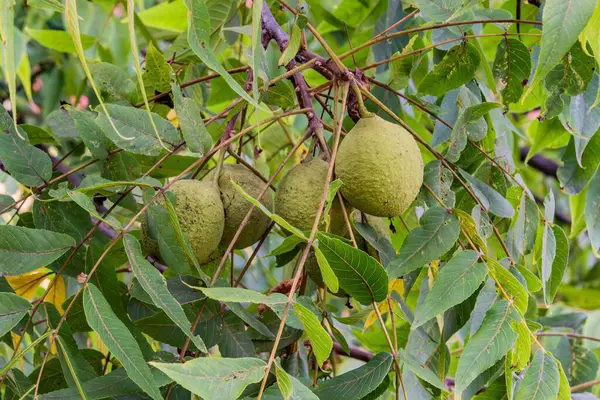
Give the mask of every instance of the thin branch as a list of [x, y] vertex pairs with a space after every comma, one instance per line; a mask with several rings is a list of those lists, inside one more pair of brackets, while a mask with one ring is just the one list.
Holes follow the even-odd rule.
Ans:
[[[309, 119], [309, 131], [319, 135], [321, 141], [323, 126], [321, 120], [317, 115], [312, 104], [312, 100], [307, 83], [304, 77], [300, 72], [296, 72], [290, 78], [296, 90], [296, 94], [300, 107], [306, 108], [310, 108], [311, 112], [307, 115]], [[282, 29], [273, 16], [267, 3], [264, 3], [261, 13], [262, 25], [262, 46], [266, 49], [270, 41], [274, 40], [277, 44], [281, 52], [284, 52], [289, 43], [289, 35]], [[296, 66], [296, 60], [291, 60], [286, 67], [291, 72]]]
[[[429, 45], [419, 49], [406, 53], [391, 57], [387, 59], [364, 66], [361, 70], [364, 71], [375, 68], [380, 65], [386, 64], [390, 62], [404, 58], [427, 51], [439, 46], [469, 39], [482, 38], [499, 37], [514, 36], [518, 34], [505, 32], [503, 33], [477, 34], [473, 35], [465, 35], [457, 38], [453, 38]], [[523, 33], [522, 36], [533, 36], [538, 37], [542, 34], [529, 33], [527, 34]]]
[[400, 25], [404, 22], [412, 17], [421, 11], [418, 8], [413, 11], [402, 18], [375, 36], [374, 36], [372, 40], [378, 39], [383, 36], [387, 34], [387, 33]]
[[355, 53], [374, 44], [399, 36], [408, 35], [414, 33], [437, 29], [454, 26], [467, 25], [471, 25], [481, 23], [487, 24], [490, 23], [517, 23], [535, 25], [542, 25], [542, 23], [538, 21], [528, 20], [504, 19], [489, 19], [485, 20], [481, 20], [461, 21], [449, 22], [433, 25], [414, 28], [392, 33], [372, 39], [346, 52], [338, 57], [343, 60]]
[[600, 385], [600, 379], [597, 379], [590, 381], [579, 384], [571, 387], [571, 393], [575, 392], [590, 388], [597, 385]]
[[588, 340], [598, 342], [600, 342], [600, 338], [589, 336], [579, 334], [570, 332], [537, 332], [536, 335], [539, 336], [564, 336], [568, 337], [573, 338]]
[[267, 229], [265, 231], [263, 235], [255, 247], [252, 253], [248, 259], [244, 267], [240, 273], [236, 281], [233, 286], [236, 287], [240, 284], [245, 274], [251, 266], [254, 259], [258, 253], [268, 236], [275, 224], [274, 222], [271, 222]]
[[349, 346], [349, 353], [346, 353], [342, 346], [339, 343], [335, 342], [333, 344], [333, 349], [337, 354], [345, 356], [366, 362], [368, 362], [372, 359], [374, 355], [370, 352], [364, 349], [357, 347]]
[[[221, 75], [217, 73], [213, 73], [208, 75], [185, 82], [180, 85], [181, 88], [185, 88], [190, 86], [217, 78], [219, 78]], [[148, 98], [148, 102], [153, 102], [163, 98], [169, 96], [170, 92], [162, 93], [153, 96]], [[233, 74], [237, 73], [244, 72], [251, 68], [248, 66], [243, 66], [241, 67], [235, 68], [228, 70], [229, 74]], [[144, 102], [134, 105], [138, 108], [144, 106]]]

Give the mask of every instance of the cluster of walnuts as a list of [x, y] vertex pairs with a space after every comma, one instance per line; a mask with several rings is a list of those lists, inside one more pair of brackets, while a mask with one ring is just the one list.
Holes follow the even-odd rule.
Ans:
[[[341, 192], [344, 198], [346, 211], [353, 221], [365, 221], [372, 226], [380, 236], [389, 237], [388, 225], [383, 217], [392, 217], [401, 215], [415, 199], [423, 182], [423, 162], [419, 148], [410, 133], [400, 126], [386, 121], [374, 114], [361, 118], [340, 144], [335, 162], [335, 174], [342, 182]], [[264, 182], [242, 164], [227, 164], [222, 166], [218, 180], [214, 176], [218, 168], [213, 170], [200, 180], [181, 180], [172, 185], [170, 189], [176, 196], [175, 208], [182, 230], [186, 235], [200, 264], [218, 257], [229, 244], [251, 206], [233, 185], [232, 180], [253, 197], [257, 197], [264, 187]], [[279, 184], [275, 195], [271, 189], [260, 198], [263, 205], [282, 217], [298, 229], [307, 231], [311, 229], [317, 214], [328, 172], [328, 163], [319, 157], [315, 157], [292, 168]], [[269, 218], [256, 208], [235, 244], [235, 248], [240, 249], [253, 245], [262, 237], [269, 225]], [[349, 234], [340, 202], [334, 201], [330, 210], [330, 233], [347, 238]], [[159, 257], [156, 237], [146, 220], [142, 222], [143, 244], [149, 255]], [[310, 278], [321, 287], [323, 282], [315, 257], [311, 256], [306, 265]]]

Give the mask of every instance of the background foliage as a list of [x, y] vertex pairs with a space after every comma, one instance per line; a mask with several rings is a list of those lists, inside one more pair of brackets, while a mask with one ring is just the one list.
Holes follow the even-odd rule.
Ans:
[[[2, 399], [204, 398], [367, 399], [383, 398], [540, 399], [593, 399], [599, 393], [600, 303], [600, 104], [600, 7], [595, 0], [412, 0], [261, 1], [206, 0], [3, 0], [0, 4], [1, 67], [0, 172], [0, 393]], [[425, 180], [418, 198], [403, 216], [391, 219], [385, 236], [363, 221], [355, 224], [356, 241], [328, 235], [328, 222], [303, 233], [245, 193], [241, 193], [274, 221], [254, 247], [230, 251], [208, 265], [200, 265], [191, 251], [168, 202], [153, 202], [176, 180], [201, 176], [216, 165], [221, 153], [227, 163], [244, 163], [268, 185], [277, 183], [291, 167], [316, 154], [335, 154], [339, 140], [362, 114], [363, 97], [368, 110], [407, 128], [418, 142], [425, 164]], [[140, 216], [146, 212], [157, 224], [162, 261], [147, 256], [140, 245]], [[329, 289], [342, 288], [349, 296], [336, 297], [311, 283], [302, 268], [312, 246]], [[330, 175], [321, 197], [324, 222], [341, 183]]]

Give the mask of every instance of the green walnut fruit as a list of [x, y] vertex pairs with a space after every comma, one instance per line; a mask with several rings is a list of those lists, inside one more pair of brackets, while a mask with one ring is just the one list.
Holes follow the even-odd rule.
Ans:
[[[343, 237], [348, 237], [348, 225], [344, 216], [344, 212], [341, 205], [338, 197], [336, 196], [333, 201], [329, 213], [330, 221], [329, 228], [329, 232], [335, 235]], [[351, 215], [354, 209], [351, 205], [344, 201], [344, 205], [347, 215]], [[351, 218], [349, 222], [351, 223]]]
[[[175, 194], [175, 201], [174, 208], [182, 231], [186, 236], [199, 262], [202, 263], [208, 260], [210, 256], [218, 247], [223, 234], [225, 220], [223, 206], [220, 195], [219, 188], [211, 181], [182, 180], [175, 182], [168, 190]], [[158, 257], [158, 244], [145, 219], [142, 223], [142, 242], [147, 253]], [[164, 198], [158, 201], [164, 206]], [[161, 227], [154, 227], [155, 230]]]
[[275, 196], [275, 212], [297, 228], [304, 231], [311, 230], [319, 207], [322, 194], [328, 171], [328, 164], [320, 158], [316, 158], [308, 162], [299, 165], [290, 170], [279, 184]]
[[401, 126], [388, 122], [376, 115], [361, 118], [340, 144], [335, 164], [336, 177], [344, 183], [341, 189], [345, 199], [358, 210], [374, 216], [389, 217], [401, 215], [410, 205], [416, 197], [423, 182], [423, 161], [419, 148], [410, 133]]
[[[224, 164], [218, 182], [221, 193], [225, 216], [225, 224], [221, 244], [225, 248], [229, 245], [237, 230], [252, 205], [241, 194], [232, 184], [232, 180], [251, 196], [257, 199], [266, 183], [244, 166], [239, 164]], [[242, 231], [235, 244], [234, 248], [239, 249], [245, 248], [257, 242], [262, 236], [270, 224], [270, 218], [256, 207], [251, 214], [248, 224]], [[269, 188], [259, 201], [271, 211], [273, 208], [273, 191]], [[214, 180], [215, 169], [202, 180]]]
[[141, 241], [142, 247], [145, 251], [146, 254], [156, 258], [160, 257], [159, 247], [158, 240], [154, 239], [149, 227], [146, 216], [146, 213], [143, 213], [141, 219]]

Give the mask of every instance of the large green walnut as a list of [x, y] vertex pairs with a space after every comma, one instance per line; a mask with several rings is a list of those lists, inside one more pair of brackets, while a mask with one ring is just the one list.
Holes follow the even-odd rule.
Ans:
[[[333, 234], [338, 236], [347, 237], [348, 231], [348, 225], [344, 216], [344, 212], [340, 203], [338, 195], [333, 200], [329, 213], [330, 221], [329, 228], [329, 232]], [[344, 201], [344, 205], [347, 215], [351, 215], [354, 209], [351, 205]], [[351, 223], [351, 218], [349, 222]]]
[[350, 204], [361, 211], [374, 216], [389, 217], [401, 215], [410, 205], [416, 197], [423, 182], [423, 161], [419, 148], [410, 133], [401, 126], [388, 122], [376, 115], [361, 118], [340, 144], [335, 164], [336, 176], [344, 182], [341, 191]]
[[316, 158], [308, 162], [299, 165], [290, 170], [279, 184], [275, 196], [275, 212], [297, 228], [304, 231], [311, 231], [319, 207], [324, 185], [326, 180], [328, 169], [328, 164], [320, 158]]
[[[176, 195], [174, 207], [182, 232], [186, 235], [193, 250], [199, 262], [202, 263], [208, 260], [210, 256], [218, 247], [223, 234], [225, 220], [224, 216], [223, 205], [218, 187], [211, 181], [182, 180], [175, 182], [168, 190]], [[143, 244], [147, 253], [154, 256], [158, 256], [158, 246], [155, 238], [151, 233], [147, 223], [144, 219], [142, 223]], [[159, 202], [164, 205], [164, 199], [160, 199]]]
[[[222, 168], [218, 183], [220, 189], [225, 215], [225, 222], [221, 245], [227, 248], [251, 206], [251, 203], [247, 201], [233, 185], [232, 180], [251, 196], [257, 199], [266, 184], [251, 171], [242, 165], [238, 164], [225, 164]], [[270, 218], [256, 207], [251, 215], [248, 223], [239, 236], [234, 247], [240, 249], [250, 246], [258, 241], [269, 226]], [[271, 211], [273, 208], [273, 191], [269, 188], [259, 201]], [[214, 180], [215, 169], [202, 180]]]

